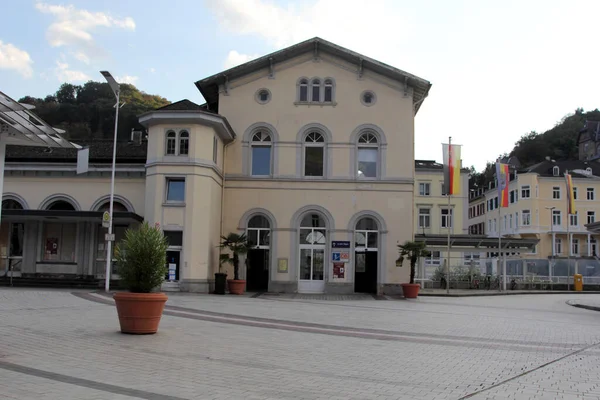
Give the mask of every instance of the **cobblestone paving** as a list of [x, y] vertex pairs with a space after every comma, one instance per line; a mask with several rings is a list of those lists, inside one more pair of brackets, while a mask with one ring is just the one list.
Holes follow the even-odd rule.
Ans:
[[[115, 308], [105, 296], [55, 291], [0, 289], [0, 399], [401, 399], [545, 399], [600, 399], [600, 313], [570, 306], [565, 302], [579, 297], [573, 294], [460, 298], [422, 298], [414, 301], [365, 299], [332, 301], [319, 298], [259, 298], [179, 294], [170, 294], [159, 334], [139, 337], [119, 334]], [[588, 294], [590, 301], [600, 301], [600, 295]]]

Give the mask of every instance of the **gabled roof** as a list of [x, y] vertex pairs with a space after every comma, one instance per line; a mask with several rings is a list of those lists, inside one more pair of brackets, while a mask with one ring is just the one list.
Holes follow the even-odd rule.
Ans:
[[153, 111], [207, 111], [206, 104], [202, 105], [199, 105], [187, 99], [181, 100], [156, 109]]
[[415, 108], [415, 115], [421, 104], [427, 96], [432, 84], [428, 81], [414, 75], [345, 48], [318, 37], [310, 39], [237, 66], [195, 82], [197, 87], [205, 99], [210, 109], [218, 111], [219, 84], [235, 79], [309, 52], [324, 52], [356, 64], [358, 74], [359, 68], [368, 69], [379, 74], [404, 83], [413, 88], [414, 92], [413, 101]]
[[[415, 169], [418, 170], [443, 170], [443, 164], [437, 162], [433, 160], [415, 160]], [[461, 168], [461, 172], [464, 173], [468, 173], [470, 169], [466, 168]]]
[[[527, 168], [518, 171], [519, 174], [530, 173], [535, 173], [544, 177], [554, 177], [553, 170], [555, 166], [559, 166], [559, 177], [563, 178], [566, 171], [572, 171], [578, 169], [584, 170], [590, 167], [593, 175], [600, 176], [600, 163], [593, 161], [567, 160], [558, 161], [546, 160]], [[572, 176], [578, 178], [582, 176], [575, 174]]]
[[[77, 162], [77, 149], [73, 148], [53, 148], [51, 152], [47, 152], [45, 148], [39, 147], [12, 145], [8, 145], [6, 149], [6, 162], [46, 162], [50, 163]], [[145, 164], [147, 156], [147, 142], [143, 141], [139, 144], [133, 142], [121, 141], [117, 142], [116, 162], [120, 163]], [[95, 163], [112, 163], [113, 139], [104, 139], [88, 140], [80, 139], [77, 143], [85, 147], [89, 147], [90, 155], [90, 162]]]

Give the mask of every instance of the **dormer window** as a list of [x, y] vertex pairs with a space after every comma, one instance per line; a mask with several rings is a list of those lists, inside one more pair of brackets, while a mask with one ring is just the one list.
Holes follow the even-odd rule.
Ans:
[[166, 134], [165, 151], [165, 155], [170, 156], [187, 156], [189, 152], [190, 135], [188, 130], [183, 129], [178, 131], [172, 130], [168, 130]]
[[559, 176], [559, 168], [558, 166], [554, 166], [553, 169], [553, 176]]
[[297, 82], [297, 89], [296, 102], [301, 103], [318, 104], [322, 105], [326, 104], [331, 105], [335, 105], [335, 82], [333, 78], [325, 77], [326, 78], [315, 77], [310, 79], [306, 78], [300, 78]]

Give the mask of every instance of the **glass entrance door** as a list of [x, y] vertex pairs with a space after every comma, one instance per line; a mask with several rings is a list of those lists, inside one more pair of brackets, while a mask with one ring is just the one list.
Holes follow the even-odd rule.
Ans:
[[9, 223], [5, 222], [1, 224], [0, 231], [0, 276], [10, 276], [17, 277], [21, 276], [21, 271], [23, 255], [24, 227], [24, 223]]
[[167, 273], [164, 280], [171, 282], [179, 281], [180, 252], [179, 250], [175, 251], [171, 250], [168, 250], [166, 259]]

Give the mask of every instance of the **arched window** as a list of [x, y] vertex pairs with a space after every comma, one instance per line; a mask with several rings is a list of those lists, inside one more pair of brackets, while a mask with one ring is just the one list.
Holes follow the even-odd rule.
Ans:
[[301, 221], [299, 237], [300, 255], [300, 270], [299, 279], [310, 281], [323, 281], [324, 277], [325, 249], [327, 241], [326, 236], [326, 225], [325, 221], [319, 214], [313, 213], [307, 213]]
[[558, 166], [554, 166], [553, 169], [553, 176], [559, 176], [559, 173], [560, 171]]
[[247, 238], [249, 246], [252, 247], [264, 248], [268, 249], [270, 245], [270, 224], [268, 219], [264, 216], [260, 215], [256, 215], [249, 220], [247, 228]]
[[12, 199], [7, 199], [2, 201], [2, 210], [22, 210], [23, 208], [22, 204], [16, 200]]
[[375, 251], [378, 247], [378, 227], [377, 223], [373, 218], [369, 217], [362, 217], [357, 223], [355, 229], [355, 233], [354, 237], [355, 243], [355, 247], [356, 251], [365, 250], [371, 251]]
[[333, 102], [333, 83], [332, 79], [327, 79], [325, 80], [324, 97], [324, 102]]
[[[128, 212], [128, 211], [127, 207], [120, 202], [116, 201], [113, 201], [113, 212]], [[110, 209], [110, 203], [111, 202], [107, 201], [98, 208], [98, 211], [104, 212], [105, 211], [109, 211]]]
[[250, 145], [251, 145], [251, 174], [254, 176], [266, 176], [271, 175], [272, 157], [272, 139], [270, 134], [265, 131], [261, 130], [253, 134]]
[[179, 133], [179, 155], [188, 155], [189, 151], [189, 134], [188, 132], [184, 130]]
[[321, 100], [321, 83], [320, 79], [313, 79], [311, 83], [311, 102], [320, 102]]
[[324, 175], [325, 141], [324, 136], [319, 132], [315, 131], [311, 131], [305, 136], [304, 145], [304, 176], [323, 177]]
[[358, 139], [357, 162], [357, 174], [358, 178], [376, 178], [378, 174], [379, 146], [379, 141], [377, 135], [371, 131], [366, 131], [361, 134]]
[[299, 83], [299, 95], [298, 100], [301, 102], [307, 102], [308, 100], [308, 80], [306, 79], [301, 79]]
[[62, 200], [57, 200], [49, 204], [46, 208], [46, 210], [59, 211], [75, 211], [75, 207], [70, 203], [66, 201]]
[[176, 153], [176, 133], [173, 131], [168, 131], [166, 137], [166, 155], [175, 155]]

